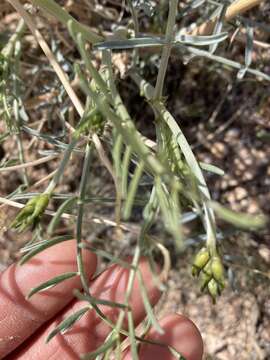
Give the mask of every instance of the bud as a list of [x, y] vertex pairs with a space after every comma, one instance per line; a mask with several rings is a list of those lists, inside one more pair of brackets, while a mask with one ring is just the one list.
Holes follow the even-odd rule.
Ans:
[[217, 297], [220, 293], [218, 284], [213, 277], [209, 282], [207, 286], [208, 288], [208, 290], [213, 300], [214, 305], [216, 303], [216, 299]]
[[210, 262], [208, 262], [205, 267], [204, 267], [200, 273], [200, 279], [201, 291], [203, 291], [208, 284], [209, 282], [212, 278], [212, 276]]
[[192, 275], [194, 276], [198, 276], [201, 270], [205, 267], [209, 260], [210, 256], [210, 255], [207, 249], [206, 248], [202, 248], [197, 254], [194, 260], [192, 267]]
[[20, 232], [24, 231], [27, 227], [32, 226], [30, 225], [36, 226], [47, 207], [50, 199], [50, 195], [48, 194], [42, 194], [36, 196], [28, 201], [26, 205], [24, 207], [18, 214], [14, 220], [11, 225], [11, 228], [17, 229]]
[[224, 286], [224, 269], [221, 260], [219, 256], [214, 256], [211, 260], [211, 271], [213, 276], [216, 281]]

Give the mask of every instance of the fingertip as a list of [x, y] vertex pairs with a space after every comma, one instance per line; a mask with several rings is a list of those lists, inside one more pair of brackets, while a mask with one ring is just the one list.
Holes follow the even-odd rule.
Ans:
[[199, 330], [192, 320], [181, 314], [172, 314], [161, 320], [161, 325], [165, 332], [164, 339], [165, 343], [171, 346], [177, 350], [187, 360], [201, 360], [203, 356], [203, 342], [201, 334]]
[[[92, 285], [91, 289], [93, 296], [115, 302], [121, 303], [125, 300], [127, 287], [129, 279], [130, 270], [115, 264], [110, 267], [97, 278]], [[160, 291], [158, 288], [148, 262], [146, 258], [141, 258], [139, 265], [139, 269], [145, 289], [147, 293], [149, 301], [153, 307], [157, 303], [161, 295]], [[136, 324], [141, 322], [145, 316], [145, 310], [142, 295], [141, 284], [136, 274], [131, 293], [129, 298], [134, 317], [134, 320]]]
[[[187, 360], [202, 360], [203, 354], [203, 341], [200, 332], [194, 323], [188, 318], [179, 314], [172, 314], [162, 319], [159, 323], [164, 330], [164, 334], [159, 334], [153, 329], [152, 329], [146, 339], [165, 345], [171, 346], [176, 350]], [[175, 358], [173, 354], [169, 351], [167, 346], [163, 346], [146, 343], [141, 343], [139, 355], [140, 360], [148, 360], [152, 359], [159, 360], [174, 360]], [[124, 360], [131, 360], [132, 358], [130, 351], [124, 358]]]

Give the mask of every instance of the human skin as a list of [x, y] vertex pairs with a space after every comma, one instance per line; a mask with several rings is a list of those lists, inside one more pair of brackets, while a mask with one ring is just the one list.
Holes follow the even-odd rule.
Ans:
[[[80, 355], [93, 351], [103, 344], [110, 331], [110, 327], [103, 322], [96, 314], [94, 310], [89, 310], [73, 327], [63, 334], [57, 334], [47, 345], [45, 341], [50, 332], [65, 318], [86, 305], [83, 301], [74, 299], [73, 290], [81, 288], [79, 276], [69, 279], [46, 291], [36, 294], [27, 301], [26, 296], [32, 288], [54, 277], [67, 272], [77, 271], [76, 258], [76, 242], [71, 240], [48, 249], [33, 258], [23, 266], [13, 265], [6, 269], [0, 276], [0, 359], [15, 360], [21, 359], [26, 360], [40, 359], [45, 360], [61, 359], [72, 360], [80, 359]], [[203, 345], [200, 333], [194, 324], [187, 318], [182, 315], [170, 314], [159, 322], [165, 332], [161, 335], [151, 328], [147, 338], [165, 344], [170, 345], [180, 352], [188, 360], [202, 360]], [[124, 301], [129, 273], [129, 269], [124, 269], [117, 265], [111, 266], [95, 279], [91, 280], [96, 270], [97, 262], [96, 256], [88, 251], [84, 251], [83, 258], [87, 276], [90, 280], [90, 292], [95, 297], [120, 303]], [[165, 346], [153, 345], [144, 343], [139, 347], [139, 359], [172, 360], [174, 358]], [[145, 317], [145, 311], [139, 288], [139, 282], [135, 280], [130, 300], [135, 325], [139, 324]], [[144, 281], [147, 286], [148, 296], [153, 307], [158, 301], [160, 296], [159, 290], [155, 287], [151, 272], [146, 261], [142, 259], [140, 266]], [[111, 320], [115, 322], [119, 313], [118, 309], [107, 306], [99, 306], [104, 314]], [[130, 351], [126, 350], [122, 355], [124, 360], [132, 360]]]

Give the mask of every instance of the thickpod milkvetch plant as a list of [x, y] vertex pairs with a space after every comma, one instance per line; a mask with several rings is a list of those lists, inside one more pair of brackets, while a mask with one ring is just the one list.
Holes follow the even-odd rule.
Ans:
[[[212, 200], [204, 175], [204, 170], [222, 175], [224, 171], [214, 166], [198, 162], [188, 141], [175, 118], [167, 109], [163, 89], [169, 58], [173, 50], [180, 58], [198, 56], [209, 59], [230, 68], [238, 69], [238, 79], [250, 74], [264, 80], [270, 80], [268, 75], [252, 67], [253, 35], [252, 27], [244, 22], [247, 36], [244, 65], [215, 54], [216, 50], [229, 36], [226, 27], [226, 21], [231, 21], [262, 1], [214, 2], [215, 10], [206, 23], [191, 31], [177, 28], [177, 16], [187, 16], [191, 10], [209, 1], [191, 1], [186, 8], [179, 12], [179, 1], [170, 0], [165, 35], [141, 34], [139, 16], [141, 10], [150, 15], [155, 9], [152, 1], [127, 0], [127, 8], [133, 23], [133, 28], [118, 30], [109, 36], [83, 25], [53, 0], [32, 0], [31, 4], [42, 10], [43, 16], [53, 16], [65, 26], [81, 58], [73, 64], [73, 69], [86, 100], [83, 105], [75, 92], [66, 74], [35, 24], [32, 16], [25, 9], [19, 0], [7, 0], [19, 13], [22, 18], [15, 33], [1, 52], [3, 83], [7, 89], [8, 73], [20, 71], [13, 60], [20, 61], [20, 45], [27, 26], [43, 50], [69, 97], [80, 118], [75, 127], [64, 123], [72, 135], [68, 144], [52, 136], [42, 134], [29, 127], [18, 88], [15, 97], [11, 91], [0, 96], [9, 134], [15, 131], [18, 141], [21, 165], [25, 172], [23, 152], [19, 135], [23, 131], [53, 145], [57, 156], [62, 155], [58, 168], [49, 179], [49, 183], [43, 193], [28, 193], [29, 184], [26, 171], [22, 188], [9, 196], [10, 200], [27, 200], [26, 204], [13, 221], [11, 227], [19, 231], [33, 228], [33, 238], [22, 250], [21, 265], [46, 248], [73, 238], [71, 234], [54, 236], [62, 216], [69, 212], [75, 212], [75, 235], [77, 242], [77, 272], [64, 274], [39, 285], [29, 292], [30, 297], [76, 275], [80, 274], [83, 291], [75, 293], [77, 297], [88, 302], [89, 306], [82, 308], [57, 326], [48, 337], [49, 342], [56, 334], [66, 331], [92, 307], [112, 329], [105, 343], [93, 353], [82, 354], [82, 359], [106, 358], [115, 350], [116, 357], [121, 347], [122, 335], [128, 335], [134, 359], [138, 358], [138, 344], [143, 340], [151, 324], [158, 332], [162, 332], [149, 301], [145, 285], [138, 266], [141, 256], [147, 257], [159, 286], [163, 288], [155, 269], [154, 255], [157, 251], [164, 257], [165, 274], [169, 268], [169, 254], [165, 243], [151, 236], [151, 229], [158, 219], [162, 219], [165, 229], [174, 241], [176, 250], [183, 250], [184, 246], [181, 224], [186, 210], [191, 210], [202, 222], [206, 236], [205, 244], [196, 255], [192, 267], [192, 274], [199, 278], [201, 289], [207, 291], [215, 302], [225, 286], [225, 273], [222, 263], [222, 255], [217, 243], [217, 228], [215, 216], [244, 229], [257, 229], [265, 224], [264, 216], [253, 217], [243, 214], [237, 214]], [[135, 206], [140, 206], [142, 221], [136, 234], [137, 241], [131, 263], [127, 263], [102, 250], [91, 247], [82, 242], [82, 234], [86, 204], [93, 204], [94, 200], [88, 193], [91, 166], [94, 152], [112, 177], [115, 188], [115, 219], [114, 226], [125, 231], [131, 230], [124, 223], [131, 218]], [[130, 270], [125, 301], [121, 304], [96, 299], [91, 295], [82, 259], [82, 251], [85, 247], [114, 263], [119, 263]], [[153, 111], [157, 142], [148, 141], [138, 129], [118, 90], [113, 61], [113, 51], [132, 49], [132, 55], [127, 76], [139, 89], [143, 101], [147, 101]], [[73, 195], [57, 194], [56, 189], [63, 179], [63, 175], [73, 154], [83, 154], [84, 159], [78, 191]], [[139, 69], [141, 51], [149, 48], [161, 51], [160, 64], [155, 85], [149, 84], [143, 77]], [[129, 302], [135, 278], [138, 279], [148, 320], [142, 332], [137, 334]], [[40, 221], [52, 199], [58, 199], [61, 203], [44, 232]], [[100, 309], [101, 304], [119, 308], [119, 318], [113, 324]], [[149, 182], [150, 192], [143, 199], [139, 198], [140, 185], [146, 177]], [[108, 125], [111, 132], [110, 154], [104, 149], [103, 142]], [[101, 66], [97, 69], [93, 60], [98, 51], [101, 55]], [[123, 328], [126, 316], [128, 320], [128, 329]], [[177, 357], [182, 356], [173, 349], [169, 349]]]

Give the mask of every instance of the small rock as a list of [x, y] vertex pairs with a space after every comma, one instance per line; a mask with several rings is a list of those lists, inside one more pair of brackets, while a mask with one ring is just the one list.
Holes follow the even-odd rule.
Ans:
[[260, 246], [258, 251], [261, 257], [263, 258], [266, 263], [270, 264], [270, 250], [267, 246], [263, 245]]

